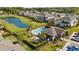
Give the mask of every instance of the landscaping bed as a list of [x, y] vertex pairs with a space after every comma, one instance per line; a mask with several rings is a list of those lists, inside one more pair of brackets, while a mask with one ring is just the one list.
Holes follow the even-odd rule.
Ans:
[[42, 46], [37, 48], [38, 51], [56, 51], [58, 49], [64, 48], [62, 47], [64, 46], [66, 42], [64, 41], [60, 42], [62, 41], [57, 41], [59, 42], [54, 44], [55, 43], [51, 42], [46, 44]]
[[32, 47], [31, 49], [26, 43], [25, 45], [22, 41], [18, 41], [21, 46], [27, 51], [32, 51]]
[[28, 43], [34, 47], [36, 48], [46, 43], [48, 42], [45, 40], [42, 41], [37, 43], [36, 44], [31, 41], [30, 37], [29, 37], [26, 35], [20, 35], [21, 38], [25, 41], [27, 42], [25, 43]]

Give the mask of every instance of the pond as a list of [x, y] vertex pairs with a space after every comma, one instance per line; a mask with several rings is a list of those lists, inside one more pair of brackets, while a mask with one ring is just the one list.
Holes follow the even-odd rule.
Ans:
[[30, 26], [28, 24], [24, 23], [19, 19], [14, 17], [7, 17], [9, 18], [5, 18], [5, 21], [9, 23], [13, 24], [17, 27], [22, 28], [28, 28]]

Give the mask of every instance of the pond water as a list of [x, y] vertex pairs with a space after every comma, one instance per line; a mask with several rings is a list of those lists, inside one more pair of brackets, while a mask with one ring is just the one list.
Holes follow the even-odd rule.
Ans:
[[29, 26], [30, 25], [23, 23], [20, 19], [13, 17], [9, 17], [11, 18], [5, 18], [5, 21], [9, 23], [13, 24], [18, 27], [21, 28], [28, 28]]

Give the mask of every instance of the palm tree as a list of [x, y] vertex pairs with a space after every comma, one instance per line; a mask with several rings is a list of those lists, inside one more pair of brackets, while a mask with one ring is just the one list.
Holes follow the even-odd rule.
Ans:
[[31, 23], [29, 27], [29, 28], [26, 29], [26, 35], [29, 37], [33, 36], [32, 35], [31, 31], [32, 27]]
[[29, 28], [26, 29], [27, 32], [31, 30], [32, 26], [30, 23]]

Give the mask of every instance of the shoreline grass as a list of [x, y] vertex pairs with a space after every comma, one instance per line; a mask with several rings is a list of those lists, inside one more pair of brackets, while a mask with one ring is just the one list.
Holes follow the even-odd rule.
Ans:
[[4, 16], [0, 16], [0, 24], [1, 24], [6, 27], [6, 29], [12, 32], [16, 32], [15, 33], [26, 30], [28, 28], [17, 28], [15, 25], [5, 22], [3, 19], [7, 17], [15, 17], [19, 19], [23, 22], [29, 25], [30, 26], [32, 27], [30, 28], [37, 28], [42, 26], [46, 24], [47, 23], [42, 23], [34, 22], [32, 21], [31, 23], [30, 19], [27, 18], [22, 16], [12, 15], [11, 16], [9, 15], [10, 16], [6, 15]]

